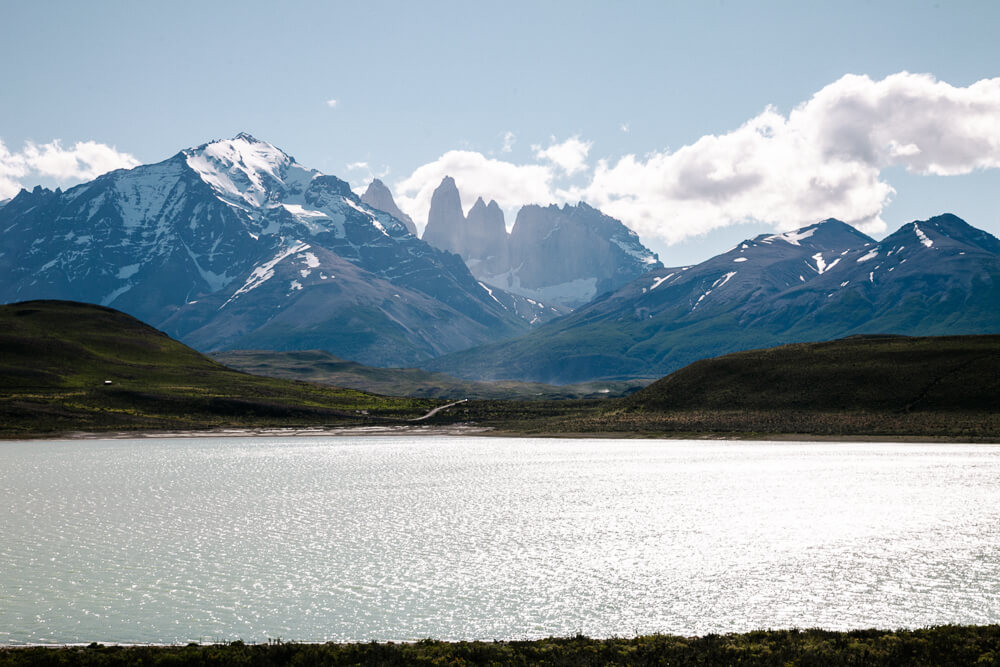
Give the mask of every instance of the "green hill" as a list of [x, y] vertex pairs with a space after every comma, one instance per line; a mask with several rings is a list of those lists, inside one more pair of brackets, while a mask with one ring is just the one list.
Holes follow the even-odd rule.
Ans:
[[798, 344], [741, 352], [695, 362], [657, 381], [624, 401], [628, 409], [653, 411], [702, 409], [731, 410], [913, 412], [980, 412], [1000, 410], [1000, 335], [939, 337], [859, 336], [829, 342]]
[[61, 301], [32, 301], [0, 306], [0, 434], [6, 437], [77, 430], [208, 428], [218, 426], [267, 426], [364, 424], [417, 416], [437, 405], [438, 401], [381, 397], [354, 390], [249, 375], [221, 365], [128, 315], [101, 306]]

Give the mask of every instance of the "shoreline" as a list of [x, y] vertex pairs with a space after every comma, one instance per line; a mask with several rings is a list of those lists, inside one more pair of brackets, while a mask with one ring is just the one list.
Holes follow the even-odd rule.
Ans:
[[1000, 439], [964, 439], [956, 436], [860, 434], [835, 435], [799, 433], [721, 433], [703, 432], [681, 433], [633, 432], [537, 432], [509, 431], [489, 426], [479, 426], [472, 424], [432, 425], [401, 425], [328, 427], [258, 427], [209, 429], [182, 429], [94, 432], [89, 431], [25, 434], [14, 437], [0, 436], [0, 441], [125, 440], [227, 438], [387, 437], [466, 437], [617, 440], [664, 440], [756, 442], [827, 442], [925, 444], [976, 444], [993, 445], [1000, 444]]
[[782, 665], [886, 665], [997, 664], [996, 655], [1000, 645], [1000, 624], [983, 625], [943, 625], [913, 629], [882, 630], [873, 628], [844, 631], [796, 628], [694, 636], [655, 634], [599, 639], [581, 635], [532, 639], [456, 641], [426, 639], [410, 642], [385, 641], [304, 643], [269, 639], [268, 643], [246, 643], [240, 640], [211, 644], [124, 644], [0, 645], [0, 667], [42, 664], [78, 665], [90, 667], [142, 664], [146, 667], [196, 665], [281, 665], [438, 664], [461, 665], [497, 664], [602, 665], [701, 664]]

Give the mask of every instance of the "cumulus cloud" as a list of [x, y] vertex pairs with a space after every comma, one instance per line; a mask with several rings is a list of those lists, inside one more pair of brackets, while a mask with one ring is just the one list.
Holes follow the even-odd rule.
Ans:
[[326, 101], [326, 105], [330, 108], [334, 108], [338, 105], [338, 100], [336, 99], [329, 99]]
[[570, 176], [587, 168], [586, 159], [593, 142], [582, 141], [577, 135], [561, 143], [553, 143], [547, 148], [543, 149], [539, 146], [532, 146], [536, 159], [548, 161], [556, 165]]
[[452, 152], [417, 170], [403, 182], [410, 208], [426, 217], [430, 194], [446, 173], [455, 178], [465, 198], [487, 191], [508, 209], [527, 203], [575, 202], [581, 199], [624, 221], [639, 234], [672, 243], [722, 227], [749, 222], [765, 223], [779, 229], [789, 229], [834, 216], [875, 235], [887, 229], [881, 215], [896, 191], [881, 176], [886, 167], [902, 167], [913, 173], [946, 176], [1000, 167], [1000, 78], [983, 80], [966, 87], [955, 87], [930, 75], [902, 72], [879, 80], [848, 74], [820, 90], [786, 115], [770, 107], [730, 132], [704, 136], [674, 151], [665, 150], [586, 163], [592, 144], [577, 137], [544, 148], [533, 146], [536, 163], [519, 165], [488, 160], [478, 153]]
[[21, 152], [11, 152], [0, 140], [0, 198], [11, 197], [21, 189], [24, 180], [38, 177], [52, 179], [61, 184], [71, 184], [75, 182], [91, 180], [104, 173], [121, 168], [132, 168], [140, 164], [131, 154], [118, 152], [114, 147], [93, 141], [77, 142], [70, 148], [64, 148], [58, 139], [49, 143], [40, 145], [28, 141]]
[[571, 193], [630, 223], [640, 234], [650, 234], [670, 242], [736, 223], [759, 220], [785, 230], [833, 215], [873, 234], [886, 230], [881, 214], [895, 192], [881, 177], [882, 169], [895, 165], [920, 174], [955, 175], [1000, 165], [1000, 79], [983, 80], [965, 88], [952, 86], [929, 75], [902, 72], [876, 82], [866, 76], [848, 75], [822, 89], [786, 117], [770, 107], [728, 134], [706, 136], [673, 152], [656, 152], [640, 158], [630, 154], [613, 163], [600, 161], [589, 184], [573, 189]]
[[436, 160], [418, 168], [407, 178], [394, 184], [393, 193], [399, 207], [422, 225], [426, 222], [432, 194], [445, 176], [453, 176], [461, 194], [463, 207], [467, 211], [479, 196], [486, 201], [495, 200], [508, 214], [526, 203], [551, 202], [554, 174], [550, 165], [519, 165], [486, 157], [480, 153], [471, 151], [449, 151]]

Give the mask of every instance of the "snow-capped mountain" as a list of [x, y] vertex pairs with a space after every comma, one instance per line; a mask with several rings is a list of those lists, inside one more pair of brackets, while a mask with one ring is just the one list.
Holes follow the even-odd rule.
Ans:
[[[472, 277], [460, 258], [437, 250], [410, 234], [404, 222], [362, 203], [343, 180], [306, 168], [275, 146], [246, 134], [185, 150], [162, 162], [109, 173], [63, 192], [38, 188], [20, 193], [1, 208], [0, 301], [9, 302], [40, 298], [57, 298], [99, 303], [128, 312], [204, 350], [243, 347], [255, 340], [272, 340], [276, 349], [324, 348], [339, 355], [369, 363], [406, 363], [470, 345], [510, 336], [526, 329], [528, 323]], [[388, 351], [378, 348], [382, 338], [397, 341]], [[352, 300], [353, 307], [344, 310], [344, 299]]]
[[761, 235], [699, 265], [655, 270], [573, 312], [520, 338], [449, 355], [426, 363], [425, 367], [475, 379], [518, 379], [561, 383], [610, 378], [660, 377], [695, 360], [739, 350], [768, 347], [785, 343], [825, 340], [858, 334], [943, 335], [1000, 332], [1000, 241], [952, 215], [944, 215], [908, 224], [879, 243], [840, 221], [828, 220], [783, 234]]
[[620, 222], [583, 203], [573, 206], [525, 206], [519, 212], [509, 236], [506, 230], [503, 214], [496, 202], [476, 201], [466, 217], [463, 213], [459, 191], [453, 179], [447, 176], [434, 192], [423, 239], [438, 248], [461, 255], [472, 273], [482, 282], [509, 292], [549, 303], [557, 303], [570, 308], [581, 306], [603, 292], [616, 289], [648, 271], [662, 267], [655, 254], [642, 245], [637, 235]]

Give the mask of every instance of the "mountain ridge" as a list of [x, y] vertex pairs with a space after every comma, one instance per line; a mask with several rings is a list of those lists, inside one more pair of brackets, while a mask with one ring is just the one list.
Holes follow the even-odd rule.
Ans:
[[[406, 365], [443, 352], [522, 333], [544, 308], [483, 288], [457, 256], [439, 251], [410, 234], [404, 223], [361, 202], [344, 180], [304, 167], [275, 146], [242, 132], [232, 139], [211, 141], [182, 151], [159, 163], [110, 172], [66, 191], [23, 190], [0, 210], [4, 249], [0, 257], [0, 301], [11, 302], [35, 298], [60, 298], [115, 306], [207, 351], [224, 346], [281, 339], [294, 348], [296, 336], [310, 338], [307, 348], [321, 341], [335, 351], [361, 362]], [[344, 339], [337, 332], [344, 324], [357, 333], [351, 350], [337, 349]], [[236, 307], [258, 311], [254, 321], [227, 316]], [[366, 331], [394, 332], [387, 338], [365, 342]]]
[[860, 333], [895, 333], [911, 335], [940, 335], [1000, 332], [1000, 253], [992, 251], [998, 241], [951, 214], [909, 224], [879, 242], [832, 218], [785, 234], [760, 235], [698, 265], [655, 270], [565, 316], [515, 339], [455, 353], [421, 364], [426, 368], [478, 380], [519, 379], [557, 384], [584, 380], [659, 377], [699, 359], [737, 351], [791, 343], [833, 339]]

